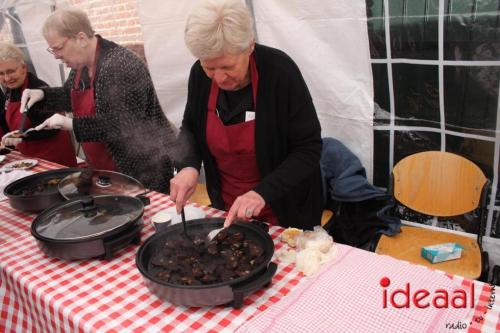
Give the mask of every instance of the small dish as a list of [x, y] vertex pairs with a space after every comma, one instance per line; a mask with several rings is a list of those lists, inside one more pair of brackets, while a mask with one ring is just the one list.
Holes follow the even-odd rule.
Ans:
[[38, 160], [34, 159], [25, 159], [21, 160], [13, 161], [4, 165], [2, 169], [7, 170], [22, 170], [29, 169], [33, 167], [38, 164]]
[[[205, 211], [200, 208], [192, 206], [193, 205], [187, 205], [183, 208], [185, 209], [185, 214], [186, 220], [190, 220], [204, 218], [206, 215]], [[181, 214], [177, 214], [175, 206], [162, 210], [166, 213], [170, 214], [171, 218], [171, 225], [182, 222], [182, 219]]]
[[157, 233], [163, 230], [171, 224], [172, 217], [171, 216], [166, 210], [161, 210], [151, 217], [151, 222]]

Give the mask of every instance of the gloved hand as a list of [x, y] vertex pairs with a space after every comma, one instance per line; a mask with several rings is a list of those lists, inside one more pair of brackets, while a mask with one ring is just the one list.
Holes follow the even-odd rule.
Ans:
[[23, 141], [24, 140], [20, 137], [16, 137], [17, 134], [20, 134], [19, 130], [14, 130], [16, 131], [12, 131], [4, 135], [1, 140], [1, 146], [3, 147], [8, 146], [12, 146], [16, 147], [17, 145]]
[[24, 110], [30, 109], [32, 105], [41, 100], [44, 98], [44, 94], [43, 90], [39, 89], [25, 89], [22, 94], [21, 100], [20, 111], [22, 113], [26, 111]]
[[62, 129], [67, 130], [69, 131], [73, 129], [73, 119], [62, 115], [60, 114], [55, 114], [50, 117], [51, 118], [46, 119], [43, 123], [35, 127], [35, 130], [48, 129]]

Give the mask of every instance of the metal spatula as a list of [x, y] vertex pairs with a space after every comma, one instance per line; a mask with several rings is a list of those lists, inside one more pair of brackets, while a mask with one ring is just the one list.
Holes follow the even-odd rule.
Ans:
[[38, 131], [35, 127], [31, 127], [33, 128], [30, 128], [26, 130], [23, 132], [21, 132], [22, 137], [25, 137], [29, 135], [27, 134], [34, 131]]
[[205, 242], [208, 243], [212, 241], [217, 235], [218, 233], [224, 229], [225, 229], [223, 226], [222, 228], [218, 228], [211, 231], [210, 231], [206, 237]]

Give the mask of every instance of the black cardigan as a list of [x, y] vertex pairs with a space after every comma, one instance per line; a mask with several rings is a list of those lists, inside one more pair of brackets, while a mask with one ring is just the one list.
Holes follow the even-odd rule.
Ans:
[[[254, 188], [271, 206], [281, 225], [310, 229], [314, 226], [320, 224], [323, 207], [321, 172], [319, 163], [322, 145], [320, 124], [307, 86], [298, 68], [291, 58], [281, 51], [257, 44], [255, 50], [256, 63], [259, 75], [259, 82], [256, 103], [256, 116], [255, 139], [257, 162], [262, 181]], [[206, 141], [207, 107], [211, 81], [204, 73], [198, 60], [192, 67], [189, 80], [188, 97], [179, 139], [188, 141], [189, 147], [179, 163], [181, 167], [190, 166], [200, 169], [202, 160], [206, 172], [207, 190], [213, 206], [220, 209], [224, 208], [221, 193], [219, 175], [214, 158], [210, 153]]]
[[[77, 142], [100, 142], [105, 144], [113, 159], [119, 171], [138, 179], [148, 188], [165, 193], [169, 193], [169, 181], [172, 176], [173, 167], [170, 157], [175, 141], [175, 128], [167, 119], [161, 108], [148, 70], [143, 61], [130, 51], [121, 46], [97, 36], [100, 40], [100, 52], [97, 60], [96, 75], [94, 81], [94, 93], [96, 109], [96, 115], [91, 117], [81, 117], [73, 120], [73, 128]], [[45, 88], [45, 107], [57, 112], [71, 110], [70, 92], [76, 73], [73, 69], [63, 87], [57, 88]]]

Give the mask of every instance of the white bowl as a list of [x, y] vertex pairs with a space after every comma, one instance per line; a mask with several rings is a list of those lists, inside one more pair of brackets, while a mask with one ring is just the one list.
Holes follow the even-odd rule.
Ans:
[[162, 210], [158, 212], [151, 218], [151, 222], [157, 232], [162, 230], [169, 226], [171, 224], [172, 218], [171, 214], [168, 213], [164, 210]]
[[[203, 209], [190, 205], [188, 205], [184, 207], [185, 216], [186, 220], [190, 220], [203, 218], [207, 215]], [[182, 222], [182, 220], [181, 215], [176, 213], [176, 211], [175, 206], [162, 210], [162, 211], [171, 215], [172, 219], [170, 224], [174, 224]]]

